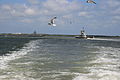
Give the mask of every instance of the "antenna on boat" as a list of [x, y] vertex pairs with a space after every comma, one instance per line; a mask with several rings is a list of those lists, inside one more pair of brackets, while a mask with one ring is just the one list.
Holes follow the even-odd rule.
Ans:
[[84, 28], [83, 26], [83, 30], [84, 32]]

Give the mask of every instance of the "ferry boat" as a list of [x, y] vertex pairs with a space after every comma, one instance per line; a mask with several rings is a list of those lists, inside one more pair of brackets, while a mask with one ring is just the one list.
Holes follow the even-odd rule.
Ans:
[[89, 37], [87, 37], [83, 26], [83, 30], [81, 30], [81, 35], [74, 37], [76, 38], [83, 39], [87, 39]]

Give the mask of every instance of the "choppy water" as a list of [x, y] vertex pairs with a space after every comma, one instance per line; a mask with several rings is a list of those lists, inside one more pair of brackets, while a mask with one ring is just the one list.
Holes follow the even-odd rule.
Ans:
[[58, 39], [60, 38], [42, 39], [38, 39], [18, 38], [0, 38], [0, 80], [120, 80], [120, 39], [99, 39], [87, 40], [68, 38], [63, 39], [65, 38]]

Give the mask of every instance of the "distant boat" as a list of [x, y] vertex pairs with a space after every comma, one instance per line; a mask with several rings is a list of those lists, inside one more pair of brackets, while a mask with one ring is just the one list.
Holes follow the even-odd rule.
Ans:
[[75, 36], [75, 38], [82, 39], [91, 39], [91, 37], [88, 37], [85, 32], [84, 27], [83, 28], [80, 33], [82, 33], [78, 36]]

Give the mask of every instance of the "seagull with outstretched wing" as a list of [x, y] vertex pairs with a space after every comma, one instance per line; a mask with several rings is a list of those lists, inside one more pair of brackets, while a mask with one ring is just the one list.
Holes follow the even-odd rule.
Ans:
[[96, 4], [96, 2], [91, 0], [87, 0], [86, 2], [88, 3], [92, 3]]
[[49, 25], [56, 26], [55, 21], [55, 19], [58, 17], [53, 17], [55, 18], [52, 18], [48, 24]]

